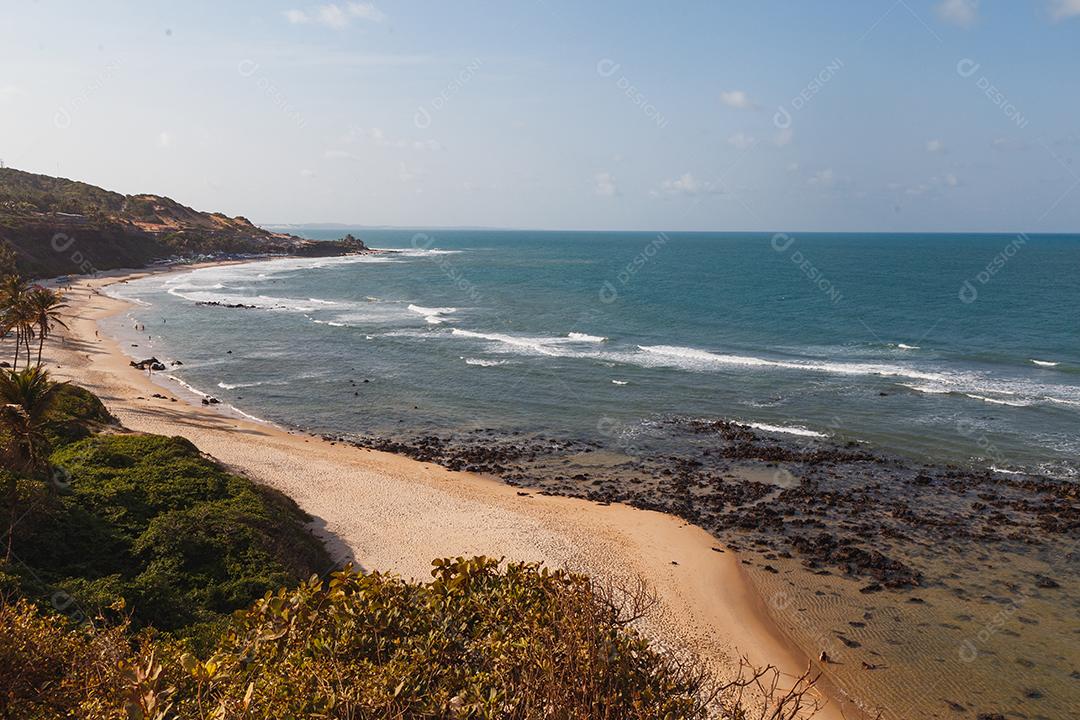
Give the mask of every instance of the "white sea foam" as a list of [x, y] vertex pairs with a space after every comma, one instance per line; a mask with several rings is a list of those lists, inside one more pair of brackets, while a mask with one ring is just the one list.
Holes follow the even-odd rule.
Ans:
[[428, 324], [442, 324], [446, 319], [444, 315], [457, 312], [457, 308], [451, 307], [425, 307], [413, 304], [409, 304], [408, 310], [423, 316]]
[[917, 392], [928, 394], [948, 394], [953, 391], [945, 387], [937, 386], [919, 385], [900, 383], [901, 386], [906, 387]]
[[466, 357], [462, 358], [467, 365], [469, 365], [484, 367], [492, 367], [509, 364], [507, 360], [497, 360]]
[[244, 305], [264, 309], [291, 312], [312, 312], [326, 307], [328, 301], [316, 301], [305, 299], [259, 295], [239, 295], [220, 292], [195, 286], [177, 286], [169, 288], [167, 292], [174, 296], [197, 303], [201, 302], [206, 303], [212, 302], [224, 305]]
[[614, 384], [622, 386], [628, 384], [628, 381], [611, 379], [613, 380], [610, 381]]
[[781, 426], [762, 423], [747, 423], [748, 427], [768, 432], [789, 434], [807, 437], [824, 438], [830, 437], [827, 434], [796, 426]]
[[386, 249], [383, 252], [397, 256], [406, 257], [426, 257], [442, 255], [461, 254], [463, 250], [447, 250], [435, 248], [428, 249], [418, 248], [409, 248], [407, 249]]
[[904, 343], [898, 343], [896, 347], [903, 350], [915, 350], [920, 349], [920, 346], [909, 345]]
[[164, 376], [164, 377], [175, 382], [185, 389], [194, 394], [205, 398], [210, 397], [208, 394], [201, 391], [174, 375], [169, 374]]
[[568, 338], [528, 337], [522, 336], [514, 336], [498, 333], [482, 333], [454, 328], [452, 334], [459, 337], [483, 340], [495, 343], [503, 349], [522, 351], [533, 354], [556, 356], [564, 356], [569, 353], [558, 347], [559, 344], [569, 342]]
[[967, 397], [989, 403], [1017, 407], [1023, 407], [1028, 406], [1032, 403], [1024, 401], [1015, 401], [999, 399], [971, 393], [964, 393]]
[[598, 336], [576, 332], [570, 332], [567, 336], [568, 339], [581, 342], [599, 343], [607, 341], [607, 337]]
[[862, 363], [845, 363], [822, 361], [787, 361], [764, 359], [751, 356], [744, 356], [714, 353], [689, 347], [658, 345], [660, 346], [639, 346], [640, 350], [656, 358], [658, 363], [694, 370], [701, 370], [720, 365], [775, 368], [848, 375], [869, 375], [902, 377], [919, 380], [938, 381], [945, 381], [948, 377], [941, 373], [926, 372], [903, 366]]
[[1045, 367], [1055, 367], [1059, 365], [1059, 363], [1055, 361], [1049, 361], [1034, 359], [1030, 359], [1030, 362], [1038, 366]]
[[1000, 468], [994, 465], [990, 465], [990, 470], [994, 472], [1005, 474], [1014, 475], [1023, 475], [1028, 474], [1021, 471], [1018, 471]]
[[283, 385], [288, 383], [282, 381], [257, 381], [259, 382], [237, 383], [232, 384], [223, 382], [218, 382], [217, 387], [228, 390], [267, 385]]
[[243, 411], [233, 405], [225, 405], [228, 409], [250, 420], [263, 424], [273, 424], [268, 421]]

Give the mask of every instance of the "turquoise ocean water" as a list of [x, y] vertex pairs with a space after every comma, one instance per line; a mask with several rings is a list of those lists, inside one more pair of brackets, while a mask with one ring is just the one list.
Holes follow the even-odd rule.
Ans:
[[[328, 259], [284, 259], [145, 278], [110, 290], [137, 303], [110, 324], [133, 355], [182, 360], [169, 375], [252, 416], [312, 430], [379, 435], [464, 432], [478, 428], [594, 440], [614, 448], [669, 450], [662, 420], [674, 417], [723, 418], [749, 423], [770, 432], [855, 442], [910, 457], [1080, 478], [1080, 236], [560, 232], [473, 230], [352, 230], [373, 247], [399, 250], [378, 255]], [[305, 229], [297, 233], [316, 238], [339, 237], [345, 230]], [[206, 302], [253, 305], [251, 309], [199, 305]]]

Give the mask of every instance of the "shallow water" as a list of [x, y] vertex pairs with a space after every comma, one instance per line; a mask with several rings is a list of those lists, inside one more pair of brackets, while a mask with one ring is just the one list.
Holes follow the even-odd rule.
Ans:
[[[614, 441], [660, 416], [723, 417], [791, 432], [862, 441], [909, 456], [1076, 477], [1080, 450], [1080, 335], [1075, 308], [1080, 305], [1080, 238], [1060, 236], [886, 235], [773, 235], [449, 231], [358, 231], [374, 246], [405, 248], [401, 253], [351, 258], [273, 261], [150, 278], [116, 289], [117, 294], [147, 303], [115, 323], [119, 332], [139, 320], [154, 339], [131, 334], [134, 354], [154, 352], [185, 361], [178, 378], [262, 417], [328, 430], [379, 433], [484, 427]], [[1015, 250], [990, 276], [985, 267], [1008, 246]], [[195, 304], [209, 301], [257, 306], [240, 310]], [[361, 392], [347, 383], [367, 379]]]

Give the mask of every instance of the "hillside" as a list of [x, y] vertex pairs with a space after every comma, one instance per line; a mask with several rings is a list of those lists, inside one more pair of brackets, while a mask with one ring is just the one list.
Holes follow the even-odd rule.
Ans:
[[698, 663], [653, 645], [632, 626], [654, 603], [644, 586], [617, 587], [564, 571], [482, 557], [433, 560], [430, 582], [409, 582], [387, 573], [358, 574], [350, 565], [331, 573], [330, 558], [308, 528], [311, 519], [288, 498], [223, 468], [185, 439], [127, 432], [96, 397], [75, 385], [50, 385], [50, 401], [27, 403], [41, 417], [35, 441], [48, 457], [38, 468], [15, 471], [9, 426], [0, 415], [0, 515], [8, 519], [6, 553], [0, 544], [0, 718], [114, 720], [204, 720], [467, 718], [570, 718], [589, 720], [704, 719], [711, 704], [727, 717], [744, 717], [740, 692], [757, 678], [739, 676], [717, 687]]
[[140, 267], [156, 261], [210, 255], [245, 254], [336, 255], [365, 250], [363, 243], [350, 236], [338, 241], [320, 242], [259, 228], [245, 218], [197, 211], [166, 197], [149, 194], [124, 195], [82, 182], [0, 167], [0, 240], [16, 250], [20, 271], [35, 276], [88, 273], [120, 267]]

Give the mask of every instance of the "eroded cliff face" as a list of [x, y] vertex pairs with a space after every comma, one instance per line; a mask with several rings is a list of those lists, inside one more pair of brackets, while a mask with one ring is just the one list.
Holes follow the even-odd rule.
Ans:
[[20, 270], [28, 275], [42, 277], [70, 274], [86, 274], [121, 267], [140, 267], [157, 261], [204, 256], [280, 254], [284, 255], [329, 256], [365, 251], [365, 243], [351, 236], [335, 241], [319, 242], [260, 228], [245, 218], [197, 211], [166, 197], [151, 194], [123, 195], [81, 182], [24, 172], [9, 168], [0, 168], [0, 239], [15, 251]]

